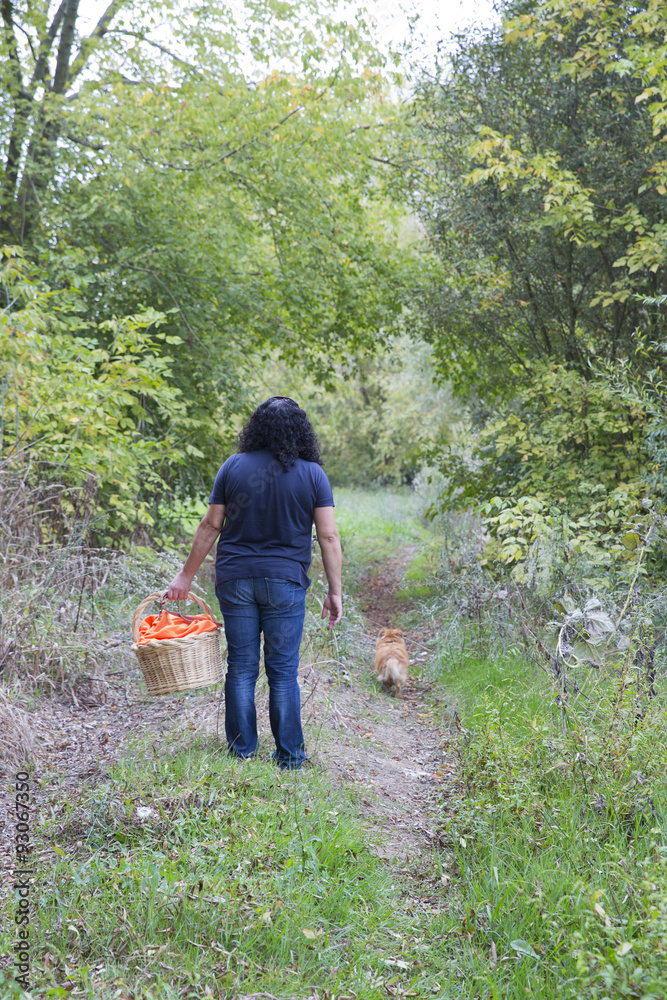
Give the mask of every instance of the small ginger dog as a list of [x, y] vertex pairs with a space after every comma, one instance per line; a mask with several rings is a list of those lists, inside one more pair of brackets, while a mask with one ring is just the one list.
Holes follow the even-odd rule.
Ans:
[[407, 649], [400, 629], [383, 629], [379, 634], [376, 644], [375, 669], [382, 683], [383, 690], [387, 690], [394, 686], [398, 697], [402, 697], [402, 687], [406, 683], [409, 659]]

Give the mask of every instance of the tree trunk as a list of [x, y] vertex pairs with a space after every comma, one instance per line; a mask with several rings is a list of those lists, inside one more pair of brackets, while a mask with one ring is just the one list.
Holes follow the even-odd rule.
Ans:
[[36, 107], [34, 96], [37, 87], [45, 83], [47, 79], [49, 54], [62, 23], [69, 0], [62, 0], [45, 34], [41, 39], [31, 80], [28, 86], [24, 86], [23, 76], [14, 29], [14, 13], [11, 0], [2, 0], [1, 5], [6, 40], [11, 63], [10, 72], [14, 79], [14, 113], [7, 151], [3, 181], [0, 190], [0, 238], [14, 243], [21, 238], [20, 212], [15, 198], [23, 146], [30, 129], [30, 119]]
[[7, 48], [9, 56], [10, 95], [13, 103], [13, 118], [6, 159], [4, 175], [0, 197], [0, 236], [11, 241], [15, 238], [15, 234], [12, 217], [12, 206], [18, 175], [22, 146], [26, 134], [31, 102], [24, 91], [24, 84], [14, 26], [14, 13], [12, 0], [2, 0], [0, 5]]
[[[55, 114], [49, 110], [49, 97], [47, 94], [40, 107], [40, 112], [35, 123], [28, 150], [19, 196], [21, 219], [20, 233], [21, 243], [27, 238], [39, 217], [41, 206], [40, 194], [46, 190], [54, 175], [57, 143], [59, 128], [56, 105]], [[68, 86], [75, 28], [80, 0], [65, 0], [54, 78], [49, 94], [62, 95]]]
[[78, 13], [79, 0], [67, 0], [63, 21], [57, 58], [56, 68], [52, 87], [52, 91], [57, 94], [63, 94], [68, 84], [75, 26]]

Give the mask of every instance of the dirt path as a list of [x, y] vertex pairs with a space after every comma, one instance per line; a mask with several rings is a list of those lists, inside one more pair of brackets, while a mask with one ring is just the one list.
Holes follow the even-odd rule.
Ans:
[[[402, 701], [381, 692], [373, 671], [375, 638], [378, 628], [399, 622], [401, 609], [396, 590], [413, 552], [407, 548], [399, 557], [372, 568], [361, 589], [365, 597], [362, 605], [368, 628], [360, 643], [356, 665], [305, 658], [300, 670], [304, 724], [312, 764], [325, 771], [341, 786], [353, 786], [361, 814], [372, 828], [381, 833], [381, 856], [402, 861], [416, 858], [432, 841], [434, 833], [433, 807], [435, 796], [456, 772], [452, 752], [432, 722], [424, 701], [429, 684], [419, 678], [419, 667], [429, 658], [428, 637], [418, 632], [407, 633], [406, 640], [413, 665]], [[196, 733], [223, 737], [223, 724], [216, 695], [208, 690], [186, 698], [176, 696], [148, 699], [133, 654], [122, 645], [119, 668], [107, 677], [97, 705], [94, 698], [76, 705], [45, 701], [28, 717], [34, 743], [34, 764], [31, 769], [41, 786], [38, 798], [43, 809], [48, 809], [54, 818], [66, 814], [68, 793], [75, 798], [82, 781], [92, 785], [107, 778], [109, 766], [123, 757], [132, 741], [148, 734], [157, 754], [164, 739], [180, 732], [187, 743]], [[265, 679], [258, 686], [258, 717], [265, 754], [269, 755], [268, 694]], [[0, 802], [0, 866], [5, 867], [2, 849], [8, 846], [7, 806]]]
[[402, 700], [382, 692], [374, 671], [375, 639], [379, 628], [399, 625], [405, 609], [398, 596], [399, 585], [415, 550], [408, 546], [399, 556], [372, 567], [360, 585], [361, 605], [367, 630], [359, 651], [358, 664], [342, 671], [312, 664], [304, 668], [301, 682], [305, 708], [304, 717], [309, 728], [317, 725], [312, 754], [317, 765], [327, 769], [337, 784], [354, 785], [360, 811], [381, 836], [380, 854], [388, 860], [409, 861], [430, 848], [434, 837], [434, 803], [449, 778], [453, 782], [455, 764], [449, 742], [435, 726], [424, 699], [432, 683], [420, 679], [420, 669], [429, 659], [429, 637], [415, 630], [404, 633], [411, 661], [410, 678]]
[[[323, 722], [311, 754], [316, 764], [327, 770], [338, 784], [355, 786], [355, 797], [361, 813], [381, 835], [380, 855], [390, 860], [411, 861], [430, 845], [435, 835], [433, 813], [436, 794], [450, 765], [442, 739], [429, 720], [414, 683], [406, 701], [395, 703], [380, 692], [357, 692], [353, 682], [343, 688], [329, 675], [324, 676], [324, 687], [332, 692], [328, 700], [316, 696], [308, 722]], [[314, 666], [304, 678], [303, 691], [323, 679]]]

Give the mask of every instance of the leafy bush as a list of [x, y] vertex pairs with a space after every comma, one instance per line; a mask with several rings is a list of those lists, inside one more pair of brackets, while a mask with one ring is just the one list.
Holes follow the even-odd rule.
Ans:
[[[76, 288], [51, 290], [17, 250], [6, 249], [1, 275], [8, 301], [0, 316], [0, 443], [3, 467], [20, 471], [29, 486], [44, 483], [60, 483], [59, 501], [64, 511], [68, 506], [67, 490], [89, 483], [96, 495], [96, 517], [88, 528], [99, 540], [127, 538], [139, 525], [152, 526], [161, 493], [167, 491], [164, 474], [167, 467], [180, 464], [196, 447], [177, 438], [193, 425], [186, 417], [182, 395], [171, 383], [171, 362], [164, 354], [164, 343], [171, 340], [158, 331], [164, 316], [151, 310], [121, 319], [114, 318], [95, 324], [82, 317], [80, 297]], [[171, 431], [158, 440], [150, 437], [148, 430], [156, 419], [169, 424]]]

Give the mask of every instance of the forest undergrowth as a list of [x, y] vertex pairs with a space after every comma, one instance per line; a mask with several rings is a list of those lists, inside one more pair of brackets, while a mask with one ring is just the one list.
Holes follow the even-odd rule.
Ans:
[[452, 887], [459, 923], [452, 938], [471, 997], [521, 997], [660, 998], [667, 980], [667, 956], [664, 943], [667, 897], [665, 893], [667, 757], [665, 662], [659, 595], [644, 600], [647, 580], [629, 572], [630, 592], [600, 599], [572, 573], [570, 587], [578, 602], [563, 589], [532, 593], [480, 569], [481, 542], [469, 517], [449, 517], [437, 596], [423, 603], [419, 614], [436, 628], [440, 640], [432, 676], [444, 687], [459, 730], [459, 798], [442, 800], [440, 840], [451, 861], [444, 875]]

